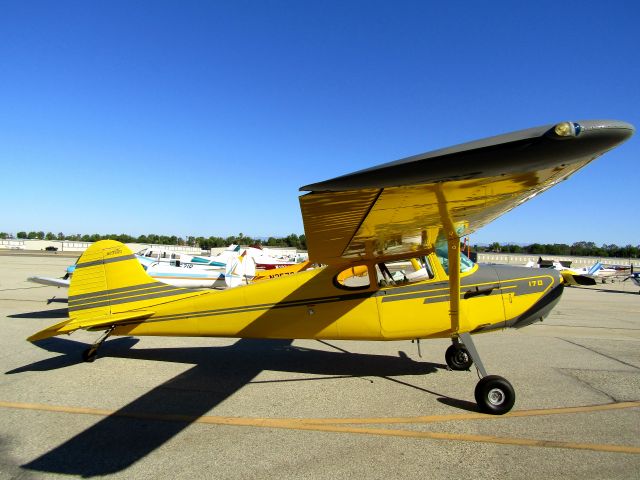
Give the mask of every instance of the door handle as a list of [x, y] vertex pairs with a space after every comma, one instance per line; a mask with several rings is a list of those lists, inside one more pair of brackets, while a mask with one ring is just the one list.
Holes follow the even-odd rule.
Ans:
[[464, 299], [467, 299], [483, 295], [487, 296], [491, 294], [493, 290], [497, 288], [496, 286], [491, 286], [480, 289], [482, 288], [476, 287], [475, 286], [475, 290], [469, 290], [464, 293]]

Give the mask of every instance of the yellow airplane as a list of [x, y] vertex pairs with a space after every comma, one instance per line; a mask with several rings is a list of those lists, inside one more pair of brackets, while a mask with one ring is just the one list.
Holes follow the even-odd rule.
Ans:
[[300, 188], [308, 192], [300, 197], [310, 262], [324, 266], [224, 291], [200, 292], [162, 284], [149, 277], [129, 249], [115, 241], [97, 241], [79, 258], [69, 291], [69, 318], [28, 338], [31, 342], [81, 329], [105, 332], [83, 355], [85, 361], [93, 361], [101, 344], [109, 335], [209, 336], [213, 337], [381, 340], [452, 338], [444, 357], [452, 370], [468, 369], [474, 362], [481, 377], [474, 391], [480, 411], [501, 415], [513, 407], [516, 393], [507, 379], [487, 373], [470, 335], [512, 327], [519, 328], [544, 318], [557, 303], [563, 290], [563, 279], [557, 271], [475, 264], [460, 252], [460, 239], [559, 182], [633, 135], [634, 126], [620, 121], [581, 121], [546, 125], [426, 153]]

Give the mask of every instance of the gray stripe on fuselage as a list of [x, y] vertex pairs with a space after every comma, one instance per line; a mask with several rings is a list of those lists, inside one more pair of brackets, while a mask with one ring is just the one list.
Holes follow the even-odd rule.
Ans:
[[90, 293], [75, 295], [69, 297], [69, 301], [73, 301], [91, 298], [100, 296], [109, 295], [132, 291], [137, 290], [141, 290], [160, 286], [164, 286], [168, 285], [161, 282], [156, 281], [151, 283], [136, 285], [107, 290], [98, 291]]
[[136, 258], [133, 254], [129, 255], [111, 258], [104, 258], [99, 260], [81, 263], [76, 264], [75, 267], [76, 269], [80, 268], [84, 268], [103, 264], [112, 263], [129, 260], [136, 260]]
[[[480, 265], [479, 269], [471, 275], [461, 278], [461, 299], [466, 294], [486, 290], [486, 294], [480, 293], [478, 297], [508, 293], [513, 291], [514, 295], [522, 295], [541, 292], [547, 289], [557, 279], [548, 272], [524, 277], [522, 273], [530, 273], [523, 267], [508, 267]], [[425, 298], [424, 303], [435, 303], [443, 301], [449, 301], [449, 282], [442, 282], [387, 288], [379, 291], [376, 295], [384, 295], [382, 303], [421, 298]], [[517, 275], [521, 278], [508, 278], [508, 275]], [[535, 285], [530, 284], [535, 281]], [[538, 284], [540, 280], [542, 284]]]
[[[116, 299], [107, 299], [103, 301], [75, 306], [69, 306], [69, 311], [73, 311], [82, 310], [101, 307], [135, 302], [178, 295], [181, 295], [185, 293], [184, 289], [177, 289], [179, 290], [165, 291], [159, 293], [149, 294], [132, 297]], [[197, 294], [195, 291], [191, 293]]]
[[253, 312], [257, 311], [295, 307], [314, 306], [314, 305], [344, 301], [356, 300], [373, 296], [375, 292], [363, 292], [354, 294], [338, 296], [322, 297], [310, 299], [303, 299], [277, 303], [248, 305], [248, 306], [229, 307], [193, 312], [187, 312], [180, 314], [173, 314], [161, 316], [155, 316], [148, 321], [166, 321], [202, 317]]
[[113, 302], [118, 300], [129, 299], [131, 301], [135, 301], [144, 295], [145, 296], [170, 291], [180, 291], [186, 293], [194, 291], [185, 291], [185, 289], [165, 285], [141, 290], [134, 290], [115, 295], [102, 295], [91, 298], [78, 301], [69, 302], [69, 307], [77, 307], [83, 305], [90, 305], [107, 301]]

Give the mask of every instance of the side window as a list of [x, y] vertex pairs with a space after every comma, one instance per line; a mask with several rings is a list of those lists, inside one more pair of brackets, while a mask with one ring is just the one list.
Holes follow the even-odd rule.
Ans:
[[434, 278], [433, 270], [429, 262], [427, 257], [419, 257], [406, 260], [380, 263], [376, 267], [378, 286], [399, 285], [417, 282]]
[[[446, 246], [441, 248], [440, 246], [436, 248], [436, 254], [444, 270], [447, 275], [449, 274], [448, 253]], [[460, 253], [460, 272], [464, 273], [471, 270], [475, 266], [474, 262], [467, 257], [464, 253]]]
[[370, 285], [369, 273], [367, 265], [359, 265], [350, 267], [342, 271], [334, 278], [334, 282], [337, 287], [345, 289], [367, 289]]

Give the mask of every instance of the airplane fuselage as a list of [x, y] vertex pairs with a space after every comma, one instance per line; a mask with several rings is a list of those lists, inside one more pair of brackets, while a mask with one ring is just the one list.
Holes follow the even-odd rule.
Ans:
[[[298, 338], [383, 340], [450, 337], [458, 333], [488, 331], [512, 326], [521, 327], [544, 317], [557, 301], [562, 290], [560, 274], [552, 270], [533, 271], [526, 268], [477, 265], [461, 277], [461, 306], [459, 332], [453, 332], [450, 318], [448, 277], [442, 267], [432, 257], [433, 277], [419, 282], [398, 282], [393, 285], [382, 285], [377, 279], [364, 285], [348, 286], [335, 281], [339, 274], [352, 265], [330, 266], [221, 292], [207, 292], [173, 301], [168, 297], [166, 303], [153, 305], [154, 314], [142, 323], [116, 326], [113, 335], [168, 335], [258, 338]], [[376, 278], [375, 264], [366, 264], [369, 278]], [[130, 308], [126, 301], [111, 309], [120, 308], [124, 311]]]

